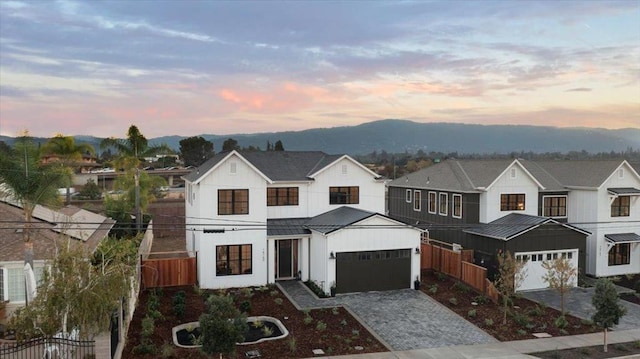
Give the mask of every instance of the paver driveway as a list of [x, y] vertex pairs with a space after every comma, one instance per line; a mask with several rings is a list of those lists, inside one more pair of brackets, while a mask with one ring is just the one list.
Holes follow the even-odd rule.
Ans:
[[[595, 292], [595, 287], [584, 288], [578, 287], [570, 290], [565, 296], [565, 310], [571, 314], [580, 318], [590, 320], [596, 309], [592, 306], [592, 298]], [[623, 300], [618, 302], [627, 308], [626, 314], [621, 318], [619, 324], [613, 328], [619, 330], [635, 329], [640, 328], [640, 305]], [[542, 302], [551, 307], [560, 310], [560, 297], [557, 291], [549, 289], [541, 290], [526, 292], [522, 292], [523, 296], [537, 302]]]
[[288, 297], [301, 309], [308, 309], [322, 307], [344, 306], [357, 315], [361, 321], [378, 335], [392, 350], [404, 350], [434, 348], [456, 345], [465, 345], [498, 342], [494, 338], [420, 291], [410, 289], [378, 292], [369, 292], [338, 295], [336, 298], [318, 299], [310, 293], [300, 281], [287, 281], [278, 283]]

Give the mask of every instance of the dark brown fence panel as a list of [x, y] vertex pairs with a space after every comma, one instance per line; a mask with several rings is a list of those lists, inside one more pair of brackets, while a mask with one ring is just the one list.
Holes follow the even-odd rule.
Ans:
[[197, 283], [197, 262], [196, 257], [191, 257], [187, 258], [177, 258], [155, 259], [145, 260], [141, 262], [141, 268], [142, 284], [143, 288], [167, 287], [174, 286], [192, 285]]
[[421, 269], [431, 269], [433, 268], [432, 263], [432, 250], [433, 246], [428, 244], [421, 244]]
[[499, 293], [492, 282], [490, 280], [486, 279], [485, 278], [486, 284], [485, 291], [485, 295], [491, 299], [494, 303], [498, 303]]
[[460, 279], [461, 275], [461, 257], [460, 253], [453, 252], [453, 251], [442, 248], [440, 248], [442, 261], [441, 267], [441, 271], [455, 278]]
[[463, 261], [462, 264], [462, 271], [461, 280], [472, 287], [484, 294], [485, 290], [486, 269], [482, 267]]
[[472, 249], [468, 250], [462, 250], [462, 261], [465, 262], [473, 263], [474, 255], [474, 250]]

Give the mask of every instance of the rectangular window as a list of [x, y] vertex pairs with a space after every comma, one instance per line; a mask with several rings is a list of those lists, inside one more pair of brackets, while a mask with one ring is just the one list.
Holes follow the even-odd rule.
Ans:
[[281, 188], [267, 188], [267, 206], [285, 206], [298, 205], [298, 197], [299, 199], [298, 187], [285, 187]]
[[525, 210], [525, 194], [501, 194], [501, 200], [500, 211], [521, 211]]
[[421, 209], [421, 191], [417, 190], [415, 190], [414, 193], [414, 211], [420, 211]]
[[543, 196], [543, 216], [548, 217], [567, 217], [567, 196]]
[[249, 201], [248, 197], [249, 191], [248, 189], [234, 189], [232, 190], [218, 190], [218, 215], [249, 214]]
[[436, 192], [429, 192], [428, 195], [428, 212], [434, 214], [436, 213], [437, 209], [437, 201]]
[[612, 247], [608, 253], [608, 265], [610, 266], [621, 265], [625, 265], [630, 264], [630, 247], [631, 249], [630, 243], [621, 243], [616, 245]]
[[216, 246], [216, 275], [219, 276], [252, 274], [252, 245], [248, 244], [246, 245], [232, 245]]
[[330, 187], [330, 204], [359, 204], [359, 187], [355, 186], [349, 187]]
[[412, 201], [412, 191], [411, 189], [407, 189], [406, 191], [405, 200], [407, 203], [411, 203]]
[[445, 215], [445, 217], [448, 213], [448, 194], [446, 193], [439, 193], [439, 214], [441, 215]]
[[25, 302], [25, 277], [23, 268], [9, 268], [6, 269], [8, 273], [7, 278], [8, 284], [8, 288], [7, 299], [12, 302]]
[[453, 217], [458, 218], [462, 218], [462, 195], [457, 194], [453, 194]]
[[611, 206], [611, 217], [625, 217], [630, 216], [630, 196], [620, 196], [615, 198]]

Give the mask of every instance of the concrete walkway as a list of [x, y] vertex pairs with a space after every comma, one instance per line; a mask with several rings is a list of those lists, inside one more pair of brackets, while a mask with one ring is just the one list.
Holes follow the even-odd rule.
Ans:
[[352, 313], [382, 343], [391, 350], [408, 350], [430, 348], [436, 348], [454, 345], [464, 345], [488, 343], [496, 343], [497, 340], [482, 330], [420, 291], [409, 289], [378, 292], [369, 292], [346, 294], [341, 294], [333, 298], [319, 299], [300, 281], [285, 281], [277, 283], [293, 304], [300, 309], [309, 309], [325, 307], [342, 306]]
[[[531, 353], [598, 345], [603, 345], [603, 333], [595, 333], [580, 335], [515, 341], [473, 345], [467, 345], [405, 351], [397, 351], [356, 355], [330, 356], [324, 358], [357, 359], [439, 359], [443, 358], [450, 359], [515, 359], [536, 358], [526, 353]], [[610, 332], [608, 336], [608, 344], [631, 342], [640, 340], [640, 329]], [[639, 358], [632, 355], [624, 358]]]
[[[595, 292], [595, 287], [585, 288], [577, 287], [571, 289], [565, 296], [565, 310], [574, 316], [584, 319], [591, 320], [592, 315], [596, 312], [592, 304], [592, 298]], [[624, 330], [640, 328], [640, 305], [623, 300], [618, 301], [627, 309], [626, 314], [621, 318], [619, 323], [613, 330]], [[548, 289], [520, 293], [525, 297], [538, 303], [542, 302], [551, 307], [560, 310], [561, 303], [559, 294], [556, 290]]]

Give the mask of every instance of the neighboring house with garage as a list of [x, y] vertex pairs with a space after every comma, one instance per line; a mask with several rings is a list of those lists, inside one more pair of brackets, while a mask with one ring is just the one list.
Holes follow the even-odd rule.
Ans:
[[[34, 210], [31, 231], [31, 240], [33, 244], [34, 258], [34, 272], [37, 282], [41, 279], [44, 268], [48, 260], [52, 259], [56, 252], [56, 241], [65, 237], [78, 242], [90, 253], [94, 251], [102, 240], [107, 237], [115, 222], [111, 219], [89, 211], [75, 207], [69, 206], [58, 209], [53, 209], [37, 205]], [[20, 307], [24, 306], [26, 301], [24, 262], [25, 257], [23, 233], [25, 224], [25, 216], [24, 211], [21, 207], [5, 202], [0, 202], [0, 217], [2, 221], [0, 225], [0, 301], [8, 301], [7, 309], [9, 313]]]
[[416, 254], [422, 231], [381, 214], [385, 207], [385, 185], [382, 178], [347, 155], [330, 155], [320, 152], [257, 151], [253, 152], [232, 151], [217, 154], [184, 178], [185, 182], [186, 249], [198, 258], [198, 281], [202, 288], [225, 288], [263, 285], [284, 279], [312, 280], [328, 293], [334, 284], [338, 293], [372, 290], [409, 288], [420, 272], [420, 255]]
[[534, 289], [547, 286], [537, 277], [540, 271], [539, 259], [548, 260], [558, 255], [571, 256], [581, 272], [598, 277], [640, 272], [640, 176], [625, 160], [561, 161], [492, 160], [462, 160], [450, 159], [395, 180], [389, 183], [389, 217], [427, 229], [431, 238], [459, 244], [468, 249], [475, 249], [475, 261], [490, 268], [495, 265], [495, 255], [498, 248], [508, 249], [522, 259], [528, 259], [528, 278], [521, 288]]

